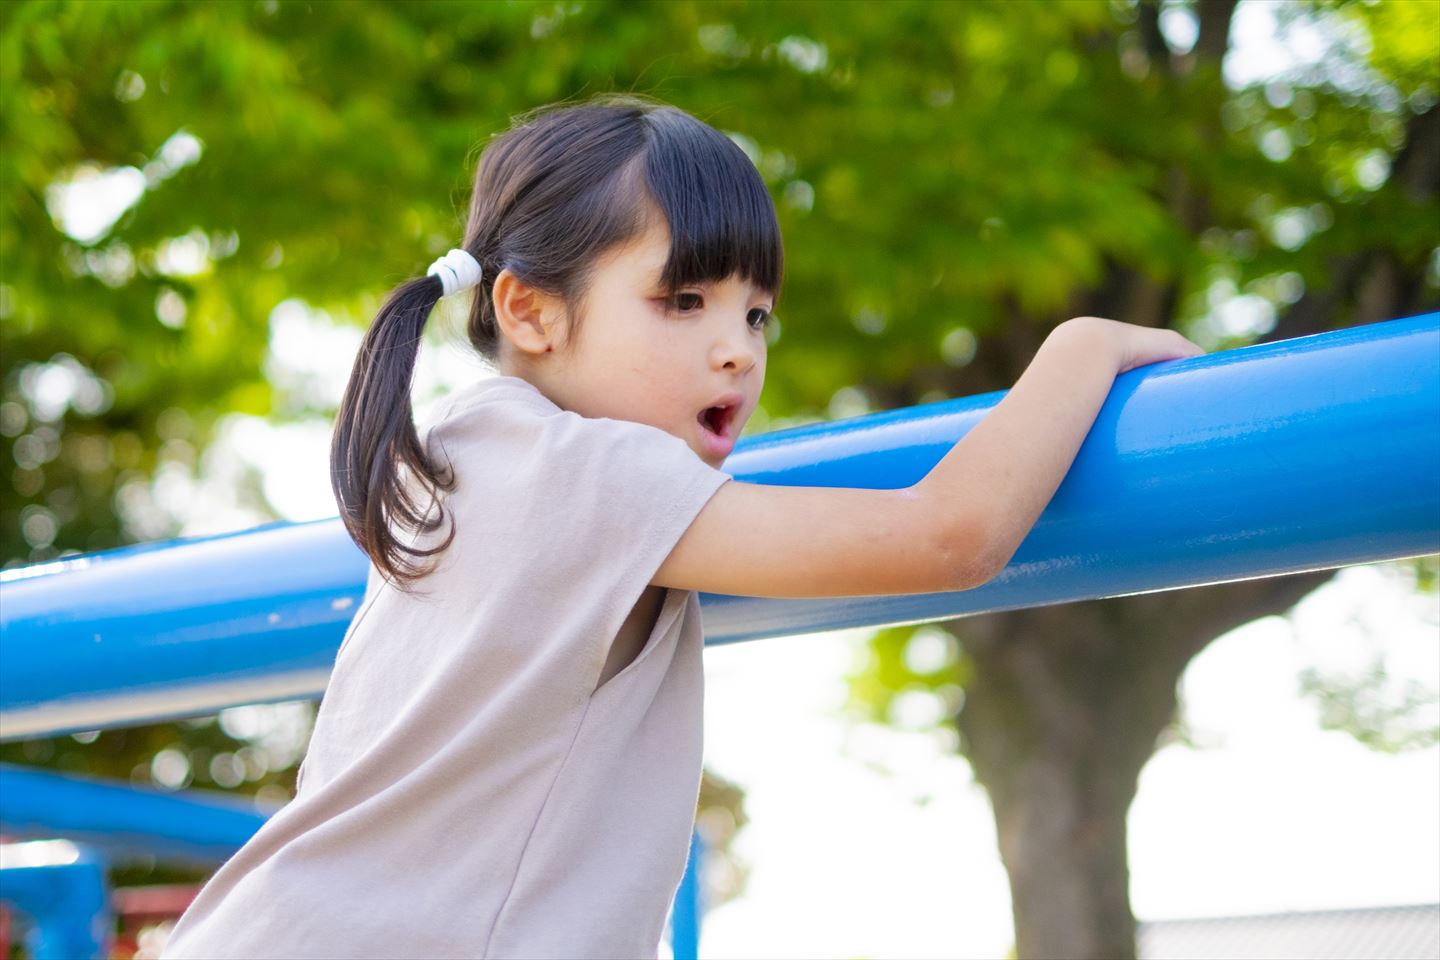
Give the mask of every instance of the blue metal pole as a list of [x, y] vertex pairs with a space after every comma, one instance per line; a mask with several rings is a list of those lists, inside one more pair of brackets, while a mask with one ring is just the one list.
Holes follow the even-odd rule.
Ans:
[[107, 780], [60, 773], [0, 763], [0, 833], [15, 837], [36, 838], [62, 837], [83, 842], [114, 857], [149, 855], [165, 860], [214, 867], [236, 852], [261, 826], [272, 811], [260, 808], [247, 798], [196, 791], [174, 793]]
[[[37, 842], [0, 845], [0, 896], [37, 919], [31, 949], [35, 958], [103, 955], [100, 940], [87, 947], [82, 936], [96, 923], [95, 936], [109, 935], [108, 895], [104, 886], [103, 862], [72, 840], [102, 849], [112, 860], [147, 855], [166, 861], [213, 867], [231, 857], [274, 812], [237, 797], [194, 791], [169, 793], [108, 780], [0, 764], [0, 833], [17, 838], [66, 838], [60, 843]], [[671, 911], [671, 942], [675, 960], [696, 960], [702, 907], [699, 876], [704, 849], [698, 833], [692, 831], [688, 862]], [[20, 856], [27, 848], [37, 855]]]
[[704, 910], [702, 885], [701, 880], [705, 851], [704, 844], [698, 832], [692, 831], [687, 866], [673, 904], [670, 923], [672, 949], [674, 960], [698, 960], [698, 948], [701, 918]]
[[[915, 622], [1440, 553], [1440, 313], [1145, 366], [1118, 377], [1068, 475], [1007, 568], [982, 587], [964, 592], [890, 597], [782, 600], [702, 595], [707, 643], [722, 643], [842, 628]], [[343, 633], [362, 598], [368, 562], [334, 519], [173, 543], [151, 544], [6, 571], [0, 582], [0, 740], [215, 712], [227, 705], [320, 696]], [[990, 394], [746, 438], [725, 465], [738, 480], [776, 484], [896, 488], [919, 481], [1004, 395]]]
[[114, 929], [103, 862], [88, 851], [66, 841], [43, 841], [0, 845], [0, 898], [27, 916], [33, 923], [24, 941], [33, 960], [77, 960], [107, 957]]

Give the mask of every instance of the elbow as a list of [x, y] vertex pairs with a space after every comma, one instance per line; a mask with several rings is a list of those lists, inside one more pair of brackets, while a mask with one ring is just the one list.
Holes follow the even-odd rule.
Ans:
[[1010, 563], [1018, 549], [1021, 541], [1002, 528], [998, 530], [991, 528], [985, 532], [978, 555], [977, 566], [978, 579], [972, 586], [981, 586], [999, 575]]
[[996, 564], [984, 556], [975, 559], [968, 565], [964, 565], [956, 572], [959, 576], [959, 585], [953, 589], [960, 590], [970, 590], [983, 586], [995, 577], [1005, 567], [1004, 563]]
[[962, 591], [976, 588], [988, 582], [1005, 566], [1005, 561], [998, 558], [993, 546], [993, 540], [986, 531], [971, 528], [952, 532], [946, 536], [939, 553], [943, 560], [942, 578], [948, 591]]
[[923, 531], [918, 537], [913, 534], [908, 539], [909, 546], [918, 543], [929, 547], [924, 554], [929, 560], [921, 576], [933, 587], [933, 592], [956, 592], [977, 588], [992, 579], [1008, 561], [1008, 554], [997, 564], [1000, 540], [996, 526], [990, 519], [992, 511], [984, 505], [970, 502], [964, 508], [956, 510], [946, 490], [942, 499], [933, 486], [922, 483], [901, 492], [914, 509], [914, 522], [906, 526], [913, 531]]
[[991, 551], [984, 554], [978, 566], [978, 575], [971, 588], [982, 586], [1000, 574], [1008, 564], [1013, 552], [1011, 551], [1001, 554]]

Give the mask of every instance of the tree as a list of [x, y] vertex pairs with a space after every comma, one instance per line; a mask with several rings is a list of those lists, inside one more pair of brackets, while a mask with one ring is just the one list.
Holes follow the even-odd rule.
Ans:
[[[1337, 42], [1324, 61], [1288, 79], [1227, 86], [1220, 71], [1237, 11], [1235, 2], [942, 3], [896, 0], [884, 4], [602, 3], [30, 3], [0, 5], [0, 120], [9, 150], [0, 153], [0, 452], [16, 464], [0, 510], [0, 551], [8, 566], [174, 534], [179, 521], [151, 505], [152, 476], [193, 468], [226, 411], [328, 419], [335, 408], [266, 381], [267, 320], [276, 304], [295, 297], [352, 326], [369, 322], [383, 294], [457, 241], [476, 150], [514, 114], [543, 102], [606, 90], [638, 90], [675, 103], [737, 138], [771, 185], [786, 235], [787, 269], [758, 429], [1010, 387], [1054, 324], [1082, 312], [1180, 329], [1213, 349], [1415, 313], [1437, 303], [1437, 75], [1433, 4], [1313, 2], [1282, 8], [1293, 20], [1322, 20]], [[1192, 654], [1229, 627], [1287, 607], [1327, 577], [1320, 574], [967, 619], [947, 624], [966, 652], [950, 679], [966, 681], [961, 743], [995, 804], [1023, 956], [1124, 956], [1134, 952], [1124, 861], [1124, 817], [1139, 769], [1174, 713], [1174, 682]], [[87, 232], [66, 218], [59, 186], [100, 172], [133, 192], [124, 214]], [[169, 724], [157, 741], [143, 731], [109, 731], [87, 747], [60, 737], [54, 759], [90, 767], [100, 746], [123, 735], [121, 770], [191, 731]], [[896, 688], [877, 675], [860, 686], [878, 712]], [[901, 636], [887, 630], [875, 640], [879, 663]]]
[[[1016, 378], [1042, 333], [1065, 315], [1096, 314], [1151, 326], [1186, 325], [1204, 317], [1195, 302], [1219, 276], [1275, 303], [1281, 316], [1255, 343], [1434, 310], [1438, 280], [1426, 261], [1436, 248], [1436, 186], [1440, 181], [1440, 119], [1435, 52], [1440, 7], [1328, 5], [1319, 9], [1370, 36], [1376, 56], [1346, 66], [1376, 71], [1364, 92], [1340, 86], [1341, 72], [1312, 74], [1263, 89], [1229, 90], [1220, 75], [1236, 4], [1221, 0], [1195, 5], [1195, 46], [1182, 54], [1164, 37], [1156, 4], [1137, 6], [1132, 31], [1105, 29], [1079, 37], [1091, 51], [1116, 50], [1115, 61], [1092, 60], [1110, 83], [1134, 82], [1137, 111], [1164, 135], [1137, 141], [1129, 116], [1120, 124], [1097, 122], [1084, 139], [1103, 155], [1147, 169], [1147, 192], [1164, 213], [1170, 257], [1158, 273], [1096, 245], [1103, 264], [1093, 279], [1072, 286], [1062, 310], [1005, 296], [1011, 323], [981, 339], [966, 373], [983, 378], [968, 392], [1001, 389]], [[1176, 716], [1176, 687], [1185, 666], [1210, 640], [1253, 619], [1286, 611], [1332, 575], [1332, 571], [960, 619], [946, 624], [965, 654], [943, 677], [918, 678], [895, 666], [910, 629], [878, 634], [872, 669], [856, 681], [857, 697], [882, 716], [892, 695], [916, 683], [963, 681], [963, 705], [955, 715], [963, 750], [991, 797], [1012, 892], [1020, 957], [1134, 957], [1134, 921], [1129, 908], [1125, 821], [1141, 769]], [[1426, 38], [1399, 54], [1399, 32], [1410, 27]], [[1182, 111], [1171, 123], [1148, 111], [1169, 104]], [[1282, 209], [1298, 220], [1298, 235], [1285, 233]]]

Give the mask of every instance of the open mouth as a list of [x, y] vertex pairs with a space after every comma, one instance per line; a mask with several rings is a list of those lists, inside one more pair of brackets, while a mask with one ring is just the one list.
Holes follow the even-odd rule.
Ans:
[[707, 408], [697, 416], [697, 420], [707, 429], [718, 436], [725, 436], [737, 408], [733, 405], [720, 405]]

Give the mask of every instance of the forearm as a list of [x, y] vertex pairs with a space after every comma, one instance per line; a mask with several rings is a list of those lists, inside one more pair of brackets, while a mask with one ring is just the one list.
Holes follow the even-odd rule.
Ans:
[[942, 526], [956, 530], [955, 544], [982, 544], [983, 556], [979, 566], [987, 579], [1005, 567], [1058, 489], [1110, 391], [1121, 364], [1114, 338], [1084, 318], [1059, 325], [1045, 340], [1024, 372], [1002, 400], [933, 467], [915, 488], [932, 505]]

